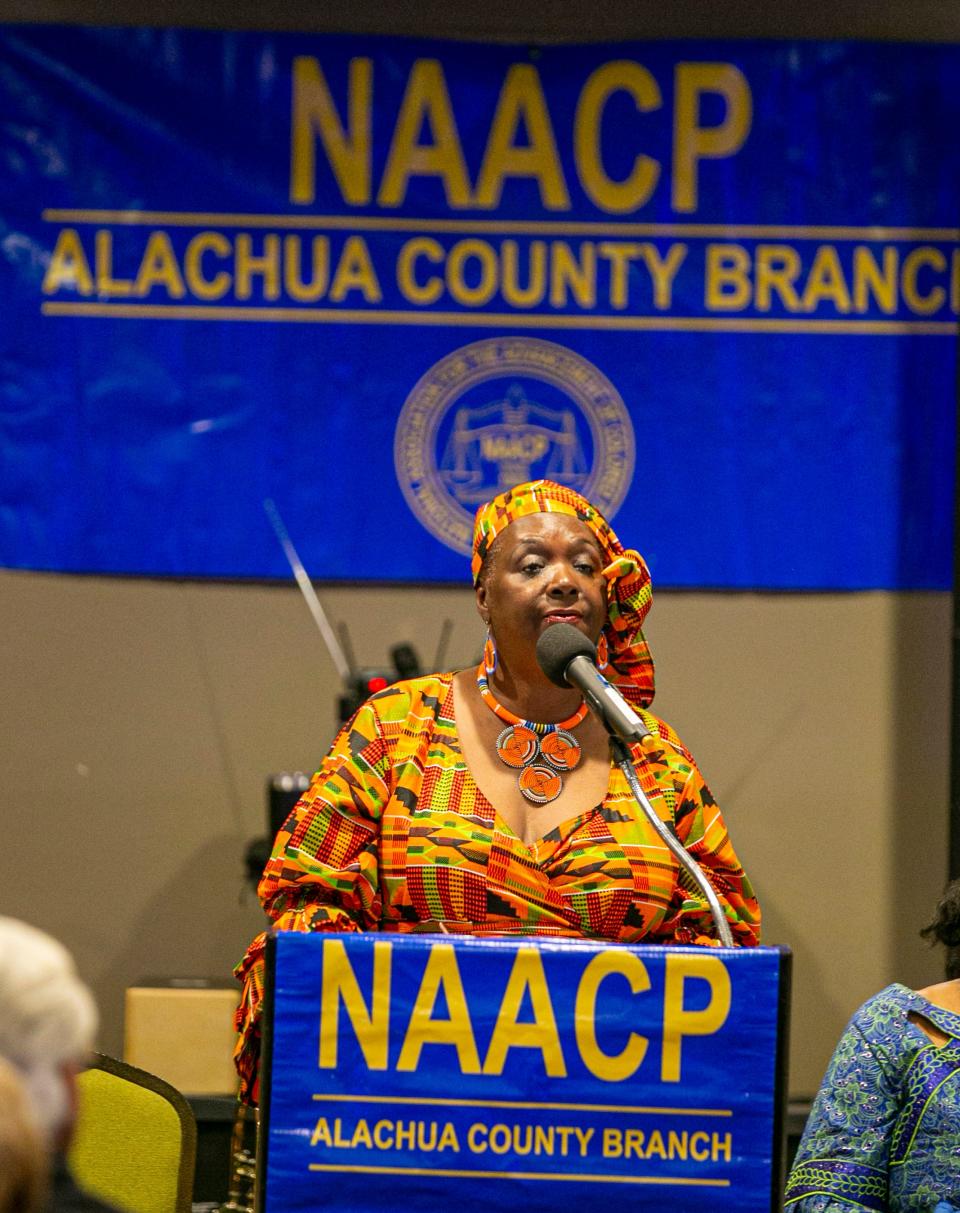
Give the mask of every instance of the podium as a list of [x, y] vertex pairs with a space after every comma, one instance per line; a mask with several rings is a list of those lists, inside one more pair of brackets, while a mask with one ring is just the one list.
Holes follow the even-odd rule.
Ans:
[[585, 1208], [608, 1201], [620, 1208], [661, 1213], [769, 1213], [780, 1208], [790, 956], [786, 949], [631, 946], [580, 940], [406, 934], [308, 934], [283, 932], [268, 941], [257, 1209], [262, 1213], [440, 1210], [468, 1203], [485, 1210], [554, 1213], [559, 1204]]

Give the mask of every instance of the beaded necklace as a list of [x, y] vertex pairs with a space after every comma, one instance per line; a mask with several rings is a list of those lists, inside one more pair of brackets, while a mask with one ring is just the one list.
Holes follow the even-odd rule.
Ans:
[[484, 703], [507, 725], [497, 738], [496, 747], [498, 755], [504, 764], [519, 771], [518, 786], [525, 799], [539, 805], [549, 803], [562, 792], [562, 773], [573, 770], [580, 761], [581, 747], [569, 730], [580, 724], [588, 714], [588, 705], [584, 701], [574, 714], [557, 724], [532, 722], [522, 719], [500, 704], [490, 689], [483, 662], [477, 667], [477, 686]]

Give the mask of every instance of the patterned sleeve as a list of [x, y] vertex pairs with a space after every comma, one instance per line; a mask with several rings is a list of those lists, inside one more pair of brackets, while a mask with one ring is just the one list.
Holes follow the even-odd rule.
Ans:
[[[737, 946], [756, 946], [760, 941], [760, 908], [751, 883], [735, 852], [721, 812], [692, 756], [669, 725], [648, 713], [643, 716], [669, 744], [662, 752], [647, 750], [651, 757], [665, 759], [669, 767], [664, 777], [673, 784], [674, 820], [677, 838], [699, 865], [716, 892]], [[717, 945], [716, 929], [709, 904], [686, 871], [680, 868], [671, 904], [657, 934], [677, 944]]]
[[890, 1136], [897, 1113], [898, 1070], [883, 1049], [869, 1039], [870, 1007], [874, 1004], [881, 1019], [885, 1013], [881, 999], [874, 999], [856, 1014], [840, 1039], [815, 1100], [788, 1179], [784, 1207], [790, 1213], [846, 1213], [869, 1210], [885, 1213], [888, 1207], [888, 1156]]
[[[275, 929], [309, 931], [356, 931], [376, 928], [380, 918], [379, 868], [379, 824], [381, 811], [390, 794], [390, 756], [375, 701], [367, 701], [339, 733], [310, 786], [279, 831], [257, 892]], [[235, 1023], [240, 1036], [235, 1052], [243, 1098], [256, 1103], [266, 933], [259, 934], [234, 972], [243, 985]]]

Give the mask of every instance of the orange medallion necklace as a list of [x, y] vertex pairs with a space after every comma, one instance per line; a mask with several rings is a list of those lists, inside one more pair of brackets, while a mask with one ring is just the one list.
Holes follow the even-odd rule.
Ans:
[[562, 789], [562, 773], [573, 770], [580, 761], [581, 747], [570, 731], [584, 720], [588, 712], [588, 705], [584, 701], [573, 715], [557, 724], [531, 722], [518, 717], [498, 702], [490, 689], [483, 662], [477, 667], [477, 686], [484, 703], [507, 725], [499, 735], [496, 743], [497, 753], [504, 764], [519, 771], [518, 786], [526, 799], [538, 805], [549, 803], [559, 795]]

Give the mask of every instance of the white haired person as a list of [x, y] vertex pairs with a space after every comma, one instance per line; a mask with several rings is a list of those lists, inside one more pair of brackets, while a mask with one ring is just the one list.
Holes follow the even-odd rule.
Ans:
[[101, 1213], [111, 1207], [77, 1188], [64, 1159], [77, 1115], [76, 1077], [92, 1051], [98, 1018], [93, 996], [77, 974], [72, 958], [63, 946], [44, 932], [17, 920], [0, 916], [0, 1055], [19, 1072], [37, 1128], [49, 1155], [52, 1171], [48, 1213]]

